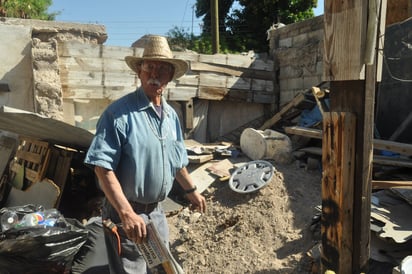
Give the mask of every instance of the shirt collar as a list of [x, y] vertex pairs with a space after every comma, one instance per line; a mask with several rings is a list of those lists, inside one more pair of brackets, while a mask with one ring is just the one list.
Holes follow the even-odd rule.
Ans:
[[[152, 104], [147, 96], [144, 91], [142, 87], [139, 87], [136, 91], [137, 107], [138, 111], [142, 111], [147, 109], [148, 108], [153, 108], [152, 105]], [[171, 106], [169, 105], [163, 96], [161, 98], [162, 103], [162, 107], [163, 111], [167, 114], [169, 114]]]

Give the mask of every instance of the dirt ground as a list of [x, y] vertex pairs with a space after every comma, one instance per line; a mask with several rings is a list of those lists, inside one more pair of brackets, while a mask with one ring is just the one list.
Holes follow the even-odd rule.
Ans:
[[312, 261], [306, 253], [314, 247], [319, 241], [318, 233], [311, 232], [311, 224], [314, 216], [320, 212], [315, 208], [321, 204], [321, 170], [308, 170], [298, 167], [296, 163], [288, 165], [273, 164], [276, 171], [270, 182], [264, 187], [255, 192], [248, 194], [240, 194], [230, 189], [228, 181], [222, 182], [216, 181], [203, 193], [207, 199], [208, 207], [206, 214], [190, 211], [186, 208], [177, 214], [168, 217], [171, 234], [171, 247], [173, 254], [186, 273], [297, 273], [301, 274], [311, 273]]

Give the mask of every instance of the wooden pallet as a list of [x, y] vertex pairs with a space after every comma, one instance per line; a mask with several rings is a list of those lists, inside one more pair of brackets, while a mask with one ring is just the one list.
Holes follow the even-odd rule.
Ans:
[[20, 137], [19, 140], [19, 145], [16, 152], [15, 156], [11, 164], [11, 172], [17, 173], [24, 169], [24, 178], [31, 183], [34, 183], [42, 180], [45, 174], [49, 160], [50, 154], [49, 143], [26, 137]]

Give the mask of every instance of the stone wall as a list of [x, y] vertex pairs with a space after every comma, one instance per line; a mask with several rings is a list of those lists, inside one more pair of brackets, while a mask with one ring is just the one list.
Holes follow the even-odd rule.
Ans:
[[319, 16], [314, 18], [285, 26], [273, 27], [268, 31], [270, 54], [274, 58], [277, 75], [277, 82], [280, 90], [279, 97], [280, 107], [288, 102], [298, 93], [306, 91], [312, 87], [318, 85], [322, 82], [323, 68], [323, 16]]
[[[50, 21], [34, 20], [10, 18], [1, 18], [0, 25], [0, 33], [13, 34], [11, 35], [3, 35], [11, 40], [2, 40], [3, 47], [0, 53], [0, 59], [8, 59], [12, 56], [13, 61], [9, 62], [7, 67], [4, 67], [4, 71], [0, 70], [0, 81], [8, 84], [10, 88], [10, 92], [0, 94], [0, 104], [35, 112], [51, 118], [63, 120], [63, 107], [62, 92], [59, 73], [58, 62], [58, 45], [60, 42], [73, 40], [91, 44], [103, 44], [107, 39], [107, 35], [105, 27], [101, 25], [81, 24]], [[16, 52], [16, 47], [10, 46], [15, 44], [18, 41], [18, 52]], [[21, 58], [14, 58], [17, 56], [21, 56]], [[21, 63], [22, 59], [27, 61]], [[23, 40], [21, 37], [27, 37]]]

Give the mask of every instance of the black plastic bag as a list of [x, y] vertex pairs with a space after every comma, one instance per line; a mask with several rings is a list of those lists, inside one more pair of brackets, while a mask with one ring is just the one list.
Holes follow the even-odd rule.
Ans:
[[[41, 226], [18, 228], [13, 228], [1, 233], [0, 234], [0, 274], [13, 274], [20, 273], [31, 274], [64, 273], [70, 273], [71, 264], [75, 255], [86, 241], [88, 233], [78, 220], [61, 218], [55, 226]], [[24, 212], [30, 211], [30, 207], [24, 206]]]

